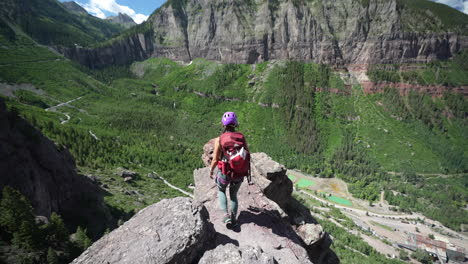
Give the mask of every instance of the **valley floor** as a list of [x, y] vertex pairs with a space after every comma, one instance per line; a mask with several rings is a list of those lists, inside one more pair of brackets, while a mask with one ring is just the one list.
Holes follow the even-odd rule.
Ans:
[[[419, 213], [403, 214], [389, 210], [390, 206], [383, 198], [383, 193], [380, 202], [371, 206], [368, 201], [359, 200], [355, 198], [348, 192], [346, 183], [340, 180], [334, 178], [330, 179], [313, 177], [296, 170], [288, 170], [289, 177], [296, 183], [296, 191], [303, 196], [314, 199], [322, 205], [339, 209], [345, 215], [354, 222], [355, 228], [346, 227], [338, 223], [342, 220], [332, 218], [335, 223], [354, 235], [358, 235], [371, 246], [379, 252], [385, 255], [393, 257], [398, 257], [399, 244], [408, 244], [409, 234], [417, 234], [427, 238], [433, 236], [435, 241], [442, 241], [446, 243], [448, 247], [460, 248], [467, 252], [468, 246], [468, 236], [462, 233], [454, 231], [442, 225], [440, 222], [429, 219]], [[350, 201], [346, 206], [332, 201], [331, 197], [340, 197]], [[301, 188], [297, 186], [301, 179], [305, 179], [314, 183], [306, 188]], [[327, 212], [331, 209], [317, 206], [319, 212]], [[322, 217], [319, 213], [315, 212], [313, 216]]]

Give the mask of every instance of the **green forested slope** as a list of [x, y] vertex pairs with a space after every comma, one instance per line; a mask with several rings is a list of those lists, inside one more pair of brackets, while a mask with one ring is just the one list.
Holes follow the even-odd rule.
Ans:
[[398, 8], [401, 14], [404, 30], [410, 32], [418, 32], [422, 33], [427, 32], [454, 32], [461, 33], [464, 35], [468, 35], [468, 15], [447, 5], [427, 0], [397, 0]]
[[[355, 82], [326, 66], [309, 63], [289, 62], [278, 62], [249, 65], [219, 64], [200, 59], [187, 66], [165, 59], [152, 59], [125, 67], [112, 67], [96, 71], [83, 68], [41, 46], [20, 32], [15, 33], [10, 27], [3, 27], [0, 39], [0, 88], [2, 93], [6, 91], [5, 85], [32, 84], [34, 88], [13, 91], [14, 97], [7, 97], [7, 104], [58, 144], [69, 149], [82, 173], [97, 175], [109, 194], [104, 198], [116, 218], [125, 220], [137, 210], [165, 198], [180, 195], [157, 180], [146, 177], [146, 173], [156, 172], [178, 186], [188, 190], [194, 169], [202, 166], [200, 157], [203, 144], [221, 132], [220, 117], [224, 111], [236, 111], [240, 120], [239, 130], [245, 133], [253, 152], [264, 151], [289, 168], [295, 168], [324, 177], [339, 177], [349, 183], [350, 191], [357, 197], [370, 200], [376, 200], [381, 190], [386, 190], [387, 200], [405, 211], [416, 210], [456, 230], [468, 219], [468, 212], [462, 208], [468, 203], [467, 178], [468, 166], [467, 101], [462, 95], [444, 94], [440, 99], [417, 93], [402, 96], [395, 90], [387, 89], [382, 94], [366, 95]], [[139, 172], [141, 176], [132, 184], [125, 183], [114, 174], [117, 167], [125, 167]], [[49, 107], [81, 97], [69, 105], [58, 108], [56, 112], [44, 110]], [[140, 192], [141, 196], [129, 194], [128, 190]], [[366, 254], [376, 254], [363, 245]], [[60, 120], [67, 120], [65, 113], [72, 118], [62, 125]], [[377, 76], [386, 76], [380, 67]]]
[[79, 15], [67, 10], [56, 0], [5, 0], [0, 3], [0, 30], [7, 31], [10, 26], [15, 30], [19, 28], [41, 44], [50, 45], [61, 45], [70, 46], [75, 44], [85, 46], [95, 43], [122, 32], [125, 29], [119, 25], [88, 15]]
[[[114, 67], [98, 71], [80, 71], [80, 67], [65, 61], [32, 62], [9, 67], [0, 76], [6, 82], [31, 83], [47, 92], [47, 97], [20, 91], [18, 98], [9, 101], [54, 140], [70, 149], [80, 166], [93, 170], [98, 169], [111, 170], [121, 166], [147, 172], [156, 171], [181, 187], [185, 187], [192, 181], [191, 173], [194, 168], [201, 166], [200, 153], [202, 145], [220, 132], [219, 115], [228, 110], [237, 111], [241, 123], [240, 130], [246, 134], [253, 151], [264, 151], [286, 166], [326, 177], [340, 177], [350, 183], [350, 189], [356, 197], [375, 200], [382, 189], [389, 188], [400, 191], [406, 181], [403, 176], [391, 175], [386, 172], [457, 174], [467, 172], [466, 100], [461, 95], [447, 94], [440, 98], [431, 98], [423, 94], [413, 93], [408, 96], [400, 96], [397, 91], [390, 89], [381, 94], [365, 95], [359, 85], [345, 85], [338, 74], [326, 66], [293, 62], [264, 63], [257, 65], [222, 65], [198, 59], [187, 67], [165, 59], [151, 59], [131, 66], [133, 71], [144, 75], [140, 78], [133, 76], [126, 67]], [[446, 206], [453, 208], [454, 215], [450, 216], [439, 214], [438, 219], [456, 229], [466, 212], [459, 208], [467, 198], [463, 191], [452, 188], [453, 196], [460, 197], [461, 201], [445, 200]], [[63, 126], [57, 122], [64, 115], [48, 112], [19, 103], [34, 105], [42, 98], [43, 108], [53, 104], [49, 98], [65, 101], [85, 95], [72, 105], [76, 108], [64, 107], [58, 111], [71, 114], [71, 120]], [[402, 207], [406, 210], [425, 210], [424, 205], [440, 201], [426, 193], [414, 194], [427, 198]], [[434, 182], [421, 178], [419, 182], [432, 186]], [[88, 134], [90, 130], [100, 138], [97, 142]], [[42, 56], [54, 56], [43, 51]], [[447, 181], [448, 186], [458, 181]]]

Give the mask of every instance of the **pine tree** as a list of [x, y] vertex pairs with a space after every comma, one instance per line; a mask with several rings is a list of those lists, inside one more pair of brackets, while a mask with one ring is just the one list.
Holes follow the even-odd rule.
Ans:
[[53, 243], [57, 245], [62, 245], [67, 242], [69, 237], [69, 233], [63, 221], [59, 215], [54, 212], [53, 212], [50, 218], [50, 221], [46, 228], [47, 238], [48, 243]]
[[85, 250], [89, 247], [92, 243], [91, 239], [89, 238], [87, 234], [87, 230], [82, 228], [79, 226], [75, 234], [75, 242], [78, 247], [79, 248], [84, 251]]
[[21, 248], [28, 250], [33, 250], [38, 249], [38, 230], [34, 223], [35, 222], [21, 221], [19, 228], [13, 235], [12, 243], [18, 247]]
[[50, 247], [48, 248], [47, 257], [47, 263], [50, 264], [58, 264], [59, 262], [59, 260], [56, 252]]
[[34, 224], [35, 218], [33, 213], [33, 209], [29, 202], [22, 194], [7, 185], [3, 190], [2, 195], [2, 199], [0, 203], [0, 225], [8, 232], [12, 234], [19, 230], [20, 226], [17, 222], [25, 222], [29, 225]]

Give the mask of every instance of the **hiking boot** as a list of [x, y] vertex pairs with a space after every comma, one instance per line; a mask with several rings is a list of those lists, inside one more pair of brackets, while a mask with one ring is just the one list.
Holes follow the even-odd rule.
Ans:
[[233, 214], [235, 213], [231, 213], [231, 227], [235, 227], [238, 226], [239, 223], [238, 222], [235, 215]]
[[225, 214], [222, 221], [223, 221], [223, 223], [227, 225], [231, 225], [232, 221], [231, 216], [229, 214]]

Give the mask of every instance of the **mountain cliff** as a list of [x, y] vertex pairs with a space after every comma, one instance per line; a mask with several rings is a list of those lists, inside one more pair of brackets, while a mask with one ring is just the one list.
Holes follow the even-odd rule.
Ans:
[[7, 112], [4, 100], [0, 98], [0, 170], [2, 174], [0, 178], [0, 191], [4, 186], [9, 186], [19, 191], [31, 201], [35, 214], [48, 217], [54, 212], [61, 214], [65, 221], [71, 225], [87, 222], [92, 223], [93, 231], [102, 231], [106, 223], [110, 218], [109, 212], [102, 199], [101, 190], [87, 178], [81, 175], [77, 174], [74, 160], [67, 149], [61, 149], [24, 120], [16, 115], [15, 112]]
[[388, 63], [423, 63], [438, 59], [447, 59], [468, 47], [468, 16], [456, 10], [425, 0], [412, 1], [404, 0], [383, 1], [379, 0], [308, 1], [276, 0], [215, 1], [205, 0], [170, 0], [152, 14], [145, 24], [110, 41], [97, 48], [91, 49], [77, 47], [61, 50], [65, 55], [90, 67], [101, 67], [106, 65], [130, 63], [137, 59], [143, 59], [151, 57], [165, 57], [175, 60], [189, 61], [196, 57], [228, 63], [254, 63], [276, 59], [310, 61], [335, 65], [357, 66], [362, 65]]

